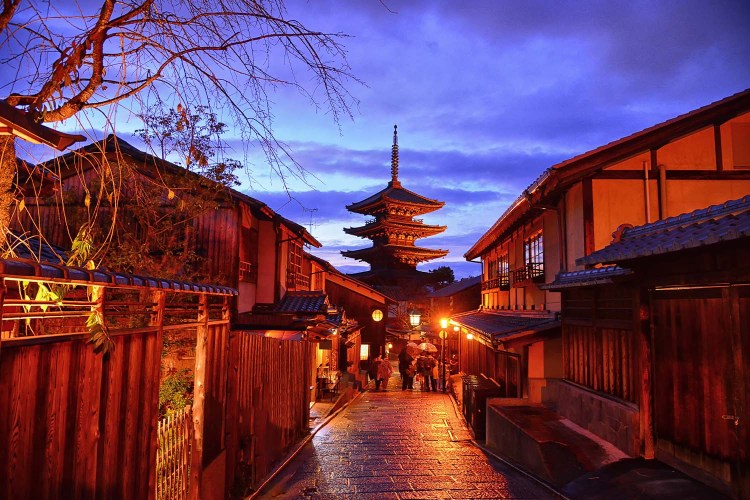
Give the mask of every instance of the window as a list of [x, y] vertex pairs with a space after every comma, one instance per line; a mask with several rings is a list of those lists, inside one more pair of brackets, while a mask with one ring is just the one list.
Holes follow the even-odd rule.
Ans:
[[310, 277], [302, 274], [302, 258], [303, 260], [302, 244], [297, 240], [290, 240], [288, 244], [287, 286], [289, 288], [309, 288], [310, 284]]
[[544, 264], [543, 241], [543, 236], [541, 231], [524, 242], [524, 259], [526, 275], [526, 279], [544, 278]]
[[239, 280], [244, 282], [257, 283], [258, 267], [258, 230], [244, 225], [241, 228], [239, 271]]
[[499, 287], [505, 290], [509, 289], [510, 281], [509, 255], [507, 253], [499, 257], [498, 265]]

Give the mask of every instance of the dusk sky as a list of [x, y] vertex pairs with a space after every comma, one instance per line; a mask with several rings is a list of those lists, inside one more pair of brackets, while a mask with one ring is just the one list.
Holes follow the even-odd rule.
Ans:
[[449, 256], [419, 267], [424, 270], [445, 264], [453, 267], [458, 277], [480, 274], [480, 265], [466, 262], [462, 255], [544, 169], [563, 160], [750, 87], [750, 2], [651, 2], [526, 2], [478, 1], [472, 2], [330, 0], [288, 3], [290, 13], [308, 25], [352, 35], [345, 41], [353, 74], [367, 85], [350, 84], [352, 93], [361, 101], [354, 121], [342, 120], [340, 132], [329, 116], [312, 109], [303, 97], [285, 93], [276, 97], [276, 135], [289, 144], [298, 160], [319, 179], [309, 179], [310, 186], [293, 182], [295, 200], [290, 202], [278, 183], [259, 177], [264, 186], [249, 193], [308, 228], [325, 246], [315, 252], [346, 272], [363, 263], [339, 256], [341, 249], [369, 246], [369, 241], [344, 234], [341, 228], [362, 225], [367, 217], [347, 212], [344, 207], [384, 188], [390, 177], [390, 149], [394, 123], [399, 125], [400, 175], [404, 187], [446, 203], [445, 207], [424, 217], [426, 223], [448, 225], [445, 233], [417, 241], [417, 245], [451, 250]]
[[[394, 124], [399, 124], [400, 178], [405, 188], [446, 203], [445, 207], [424, 217], [426, 223], [449, 226], [443, 234], [417, 241], [420, 246], [451, 250], [449, 256], [419, 267], [424, 270], [446, 264], [454, 268], [458, 277], [480, 274], [480, 265], [464, 261], [463, 254], [543, 170], [558, 162], [750, 87], [750, 1], [499, 1], [295, 0], [286, 2], [290, 16], [315, 30], [344, 33], [351, 73], [364, 83], [350, 82], [347, 87], [359, 101], [352, 120], [344, 116], [338, 126], [324, 108], [316, 110], [308, 98], [287, 87], [271, 93], [276, 137], [287, 144], [296, 159], [311, 173], [306, 183], [291, 179], [291, 199], [258, 156], [249, 166], [256, 181], [239, 188], [291, 219], [309, 228], [325, 247], [312, 251], [347, 273], [366, 269], [368, 265], [340, 256], [340, 250], [369, 246], [371, 242], [345, 234], [343, 228], [365, 224], [366, 217], [346, 212], [345, 205], [359, 201], [385, 187], [390, 177], [390, 151]], [[124, 125], [117, 134], [132, 142]]]

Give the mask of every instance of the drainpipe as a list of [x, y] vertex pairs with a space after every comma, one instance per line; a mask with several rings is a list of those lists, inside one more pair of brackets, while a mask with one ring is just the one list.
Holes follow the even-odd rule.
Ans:
[[651, 209], [650, 204], [649, 174], [649, 162], [644, 160], [643, 162], [644, 176], [644, 191], [645, 195], [646, 223], [651, 223], [650, 213]]

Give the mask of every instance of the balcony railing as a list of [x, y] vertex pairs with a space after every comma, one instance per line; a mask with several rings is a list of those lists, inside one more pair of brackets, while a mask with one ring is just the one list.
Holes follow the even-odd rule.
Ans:
[[301, 273], [297, 273], [292, 271], [287, 271], [287, 288], [292, 288], [303, 289], [310, 290], [310, 276]]
[[482, 290], [488, 290], [496, 288], [503, 290], [509, 290], [509, 276], [501, 276], [486, 280], [482, 282]]
[[536, 283], [544, 283], [544, 267], [543, 263], [528, 263], [517, 269], [511, 271], [512, 279], [514, 286], [521, 285], [531, 282]]
[[257, 264], [252, 263], [244, 261], [239, 261], [239, 280], [244, 282], [257, 283]]

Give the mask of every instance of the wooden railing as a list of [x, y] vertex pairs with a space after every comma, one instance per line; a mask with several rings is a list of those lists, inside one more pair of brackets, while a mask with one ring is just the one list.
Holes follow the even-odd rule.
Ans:
[[189, 485], [190, 447], [193, 437], [192, 409], [190, 405], [166, 417], [158, 422], [157, 436], [158, 442], [156, 461], [156, 500], [169, 499], [188, 499]]
[[482, 290], [488, 290], [496, 288], [503, 290], [509, 290], [509, 276], [501, 277], [503, 276], [489, 279], [482, 282]]
[[290, 271], [287, 274], [287, 288], [293, 288], [309, 290], [310, 288], [310, 276]]
[[511, 271], [512, 279], [513, 283], [521, 283], [530, 281], [535, 282], [544, 282], [544, 267], [543, 263], [528, 263], [521, 267]]

